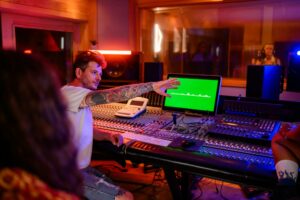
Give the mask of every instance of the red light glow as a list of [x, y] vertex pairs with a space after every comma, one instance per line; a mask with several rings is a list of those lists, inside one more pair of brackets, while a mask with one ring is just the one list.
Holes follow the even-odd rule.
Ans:
[[24, 54], [32, 54], [32, 50], [30, 49], [25, 49], [24, 52]]
[[113, 55], [130, 55], [133, 53], [129, 50], [94, 50], [92, 51], [97, 51], [104, 55], [106, 54]]

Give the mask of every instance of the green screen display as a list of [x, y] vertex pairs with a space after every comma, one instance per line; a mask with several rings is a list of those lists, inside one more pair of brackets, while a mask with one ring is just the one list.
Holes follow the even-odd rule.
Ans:
[[166, 97], [164, 101], [164, 108], [171, 109], [176, 109], [188, 111], [196, 111], [210, 113], [215, 113], [218, 99], [220, 82], [220, 76], [191, 76], [183, 77], [184, 75], [175, 76], [169, 75], [169, 79], [175, 77], [180, 81], [180, 86], [176, 89], [167, 89], [167, 93], [171, 95], [171, 97]]

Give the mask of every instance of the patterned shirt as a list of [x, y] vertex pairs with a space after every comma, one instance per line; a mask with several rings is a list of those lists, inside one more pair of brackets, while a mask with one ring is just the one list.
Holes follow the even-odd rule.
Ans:
[[79, 198], [72, 194], [50, 187], [36, 176], [29, 173], [23, 170], [16, 168], [2, 168], [0, 171], [0, 199], [3, 200], [55, 200], [79, 200]]

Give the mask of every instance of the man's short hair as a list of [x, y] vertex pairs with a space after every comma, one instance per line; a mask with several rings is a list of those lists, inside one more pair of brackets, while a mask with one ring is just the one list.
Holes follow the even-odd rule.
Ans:
[[79, 68], [84, 71], [86, 68], [88, 63], [92, 61], [93, 61], [99, 64], [103, 69], [106, 68], [107, 64], [103, 55], [97, 51], [94, 51], [90, 50], [88, 51], [84, 51], [79, 53], [76, 57], [75, 61], [73, 65], [73, 70], [74, 72], [76, 68]]

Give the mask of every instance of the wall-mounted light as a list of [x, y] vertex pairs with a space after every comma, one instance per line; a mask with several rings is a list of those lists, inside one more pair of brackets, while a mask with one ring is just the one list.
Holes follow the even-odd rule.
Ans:
[[64, 37], [61, 37], [60, 40], [60, 49], [63, 50], [64, 50], [64, 40], [65, 42]]
[[97, 51], [104, 55], [106, 54], [113, 55], [130, 55], [133, 53], [129, 50], [91, 50], [93, 51]]
[[187, 36], [186, 29], [184, 28], [182, 28], [182, 32], [180, 33], [178, 29], [179, 28], [174, 28], [174, 38], [173, 36], [174, 43], [173, 52], [176, 53], [177, 53], [181, 51], [181, 53], [183, 53], [187, 52]]
[[184, 27], [182, 30], [182, 51], [183, 53], [187, 52], [187, 35], [186, 30]]
[[24, 54], [32, 54], [32, 50], [30, 49], [26, 49], [22, 52], [24, 52]]
[[174, 31], [173, 35], [173, 39], [174, 43], [173, 50], [174, 53], [179, 53], [180, 51], [181, 36], [179, 32], [178, 28], [174, 27], [173, 31]]
[[162, 32], [160, 29], [159, 25], [157, 24], [155, 24], [154, 27], [154, 53], [159, 53], [161, 50], [162, 41], [163, 37]]

